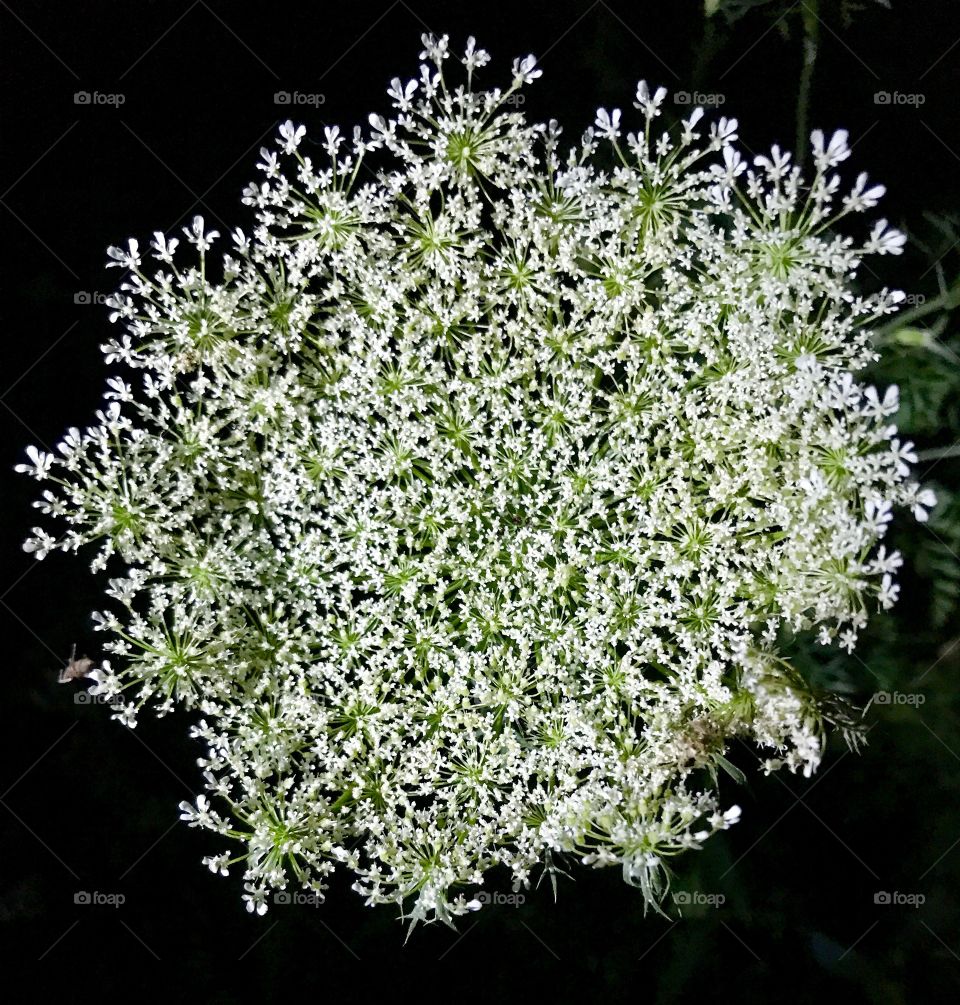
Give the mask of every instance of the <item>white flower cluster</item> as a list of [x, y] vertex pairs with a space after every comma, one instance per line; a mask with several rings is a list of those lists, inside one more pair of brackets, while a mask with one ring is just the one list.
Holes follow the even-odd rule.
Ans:
[[880, 221], [862, 244], [833, 230], [836, 219], [872, 207], [883, 192], [863, 177], [837, 204], [847, 136], [813, 134], [814, 179], [808, 182], [779, 148], [748, 163], [738, 150], [736, 119], [703, 124], [699, 107], [674, 132], [655, 129], [666, 91], [639, 84], [634, 114], [605, 110], [564, 158], [557, 123], [529, 125], [510, 97], [540, 73], [533, 56], [515, 61], [509, 90], [473, 91], [473, 76], [490, 58], [470, 40], [463, 60], [468, 83], [454, 88], [443, 77], [449, 42], [425, 35], [419, 79], [390, 83], [395, 116], [370, 115], [370, 130], [309, 140], [288, 121], [242, 200], [257, 213], [252, 237], [236, 231], [219, 280], [209, 276], [210, 233], [199, 217], [184, 232], [199, 264], [177, 265], [176, 242], [156, 233], [149, 268], [135, 240], [109, 256], [130, 274], [110, 304], [125, 333], [103, 347], [107, 360], [142, 372], [138, 388], [115, 376], [93, 427], [68, 432], [55, 457], [33, 450], [29, 471], [60, 486], [36, 504], [68, 525], [60, 541], [38, 527], [25, 547], [38, 555], [97, 542], [94, 571], [121, 562], [98, 626], [113, 636], [95, 689], [120, 703], [115, 715], [132, 727], [141, 706], [195, 708], [207, 791], [182, 817], [244, 846], [205, 860], [214, 872], [243, 862], [248, 909], [265, 912], [268, 893], [293, 880], [319, 893], [338, 862], [350, 868], [367, 903], [395, 902], [411, 920], [449, 919], [480, 906], [474, 895], [491, 867], [506, 866], [517, 889], [565, 856], [596, 866], [617, 865], [655, 907], [666, 889], [668, 859], [736, 821], [738, 807], [719, 808], [717, 769], [735, 736], [768, 749], [767, 769], [815, 770], [822, 752], [824, 711], [776, 648], [780, 629], [811, 629], [852, 649], [871, 609], [894, 603], [899, 556], [878, 546], [896, 505], [923, 519], [934, 498], [910, 479], [911, 446], [895, 439], [896, 389], [880, 395], [851, 376], [873, 359], [868, 326], [903, 299], [896, 290], [860, 297], [850, 287], [864, 254], [899, 253], [904, 237]]

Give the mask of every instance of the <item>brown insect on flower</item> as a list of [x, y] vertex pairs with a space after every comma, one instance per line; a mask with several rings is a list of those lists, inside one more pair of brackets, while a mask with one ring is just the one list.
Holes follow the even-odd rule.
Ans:
[[85, 656], [78, 659], [75, 658], [76, 650], [76, 645], [74, 644], [71, 651], [71, 655], [66, 665], [61, 671], [58, 680], [59, 683], [64, 683], [79, 679], [84, 678], [89, 674], [94, 664], [93, 660]]

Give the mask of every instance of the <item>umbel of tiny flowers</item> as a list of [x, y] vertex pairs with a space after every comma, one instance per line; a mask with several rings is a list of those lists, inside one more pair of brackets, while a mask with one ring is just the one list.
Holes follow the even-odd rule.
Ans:
[[[255, 218], [213, 269], [210, 252], [221, 236], [198, 217], [183, 231], [193, 262], [166, 236], [109, 250], [110, 264], [127, 272], [109, 307], [122, 332], [102, 347], [112, 375], [94, 425], [70, 430], [53, 455], [30, 448], [22, 470], [48, 485], [36, 506], [62, 526], [61, 537], [36, 527], [24, 547], [38, 555], [90, 546], [93, 571], [113, 570], [96, 623], [108, 639], [95, 686], [129, 727], [143, 710], [194, 709], [205, 790], [182, 816], [222, 840], [205, 864], [223, 875], [240, 866], [249, 910], [264, 913], [270, 893], [294, 882], [320, 895], [337, 865], [348, 869], [367, 904], [394, 903], [409, 920], [450, 920], [480, 906], [477, 888], [505, 870], [516, 890], [572, 861], [618, 869], [659, 910], [673, 857], [737, 822], [717, 769], [741, 777], [724, 755], [736, 737], [758, 748], [765, 770], [815, 771], [829, 722], [858, 739], [857, 710], [813, 691], [780, 652], [781, 630], [811, 630], [851, 651], [872, 610], [892, 606], [901, 558], [881, 543], [896, 508], [923, 520], [934, 496], [911, 478], [912, 446], [896, 436], [897, 390], [863, 387], [855, 375], [874, 358], [869, 329], [903, 298], [896, 290], [864, 295], [852, 286], [864, 256], [900, 253], [904, 238], [883, 220], [848, 237], [837, 223], [873, 207], [884, 191], [861, 174], [845, 197], [837, 169], [849, 156], [846, 132], [812, 134], [813, 178], [803, 178], [786, 150], [746, 159], [737, 144], [737, 120], [693, 111], [676, 129], [659, 128], [666, 90], [639, 82], [632, 112], [606, 108], [565, 153], [557, 120], [530, 125], [510, 97], [541, 74], [532, 55], [514, 61], [508, 88], [474, 88], [490, 57], [470, 38], [462, 59], [466, 81], [452, 84], [448, 39], [424, 36], [419, 77], [389, 83], [394, 115], [375, 114], [349, 137], [331, 125], [309, 147], [305, 126], [284, 122], [242, 198]], [[612, 171], [596, 166], [601, 145], [614, 157]]]

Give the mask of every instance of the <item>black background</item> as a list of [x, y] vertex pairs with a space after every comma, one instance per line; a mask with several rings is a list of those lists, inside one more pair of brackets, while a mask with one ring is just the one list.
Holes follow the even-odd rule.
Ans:
[[[184, 714], [126, 729], [55, 681], [72, 642], [97, 656], [89, 615], [103, 596], [81, 560], [56, 555], [39, 564], [19, 550], [35, 515], [36, 483], [11, 473], [28, 443], [50, 448], [68, 426], [91, 423], [107, 376], [98, 347], [113, 330], [97, 300], [113, 291], [117, 271], [104, 271], [106, 246], [161, 230], [173, 235], [198, 212], [224, 234], [251, 221], [239, 191], [256, 176], [257, 151], [290, 116], [321, 138], [323, 125], [365, 123], [369, 111], [388, 112], [388, 80], [417, 76], [421, 32], [449, 33], [455, 56], [470, 33], [494, 56], [479, 84], [507, 85], [512, 58], [531, 52], [541, 58], [543, 77], [525, 90], [530, 118], [557, 117], [573, 143], [599, 106], [620, 106], [629, 119], [637, 79], [725, 96], [722, 113], [738, 116], [746, 148], [792, 147], [800, 49], [796, 9], [781, 22], [758, 10], [709, 47], [700, 2], [447, 4], [427, 2], [245, 5], [214, 1], [0, 3], [2, 98], [3, 367], [0, 371], [4, 532], [0, 600], [7, 618], [0, 818], [0, 922], [7, 963], [0, 986], [22, 970], [38, 983], [63, 982], [68, 1002], [95, 991], [155, 1000], [168, 979], [206, 1001], [283, 1000], [302, 991], [362, 1001], [408, 991], [434, 998], [540, 995], [569, 1000], [589, 995], [667, 1002], [706, 993], [747, 1001], [809, 1001], [828, 992], [856, 1001], [940, 1001], [959, 987], [957, 758], [952, 740], [925, 735], [899, 711], [884, 716], [861, 757], [833, 748], [813, 780], [750, 774], [740, 825], [677, 865], [685, 887], [724, 895], [723, 907], [693, 909], [681, 923], [643, 915], [641, 898], [616, 873], [576, 869], [554, 900], [546, 883], [520, 907], [492, 907], [459, 923], [459, 935], [438, 925], [406, 935], [392, 908], [365, 908], [342, 875], [321, 907], [276, 906], [262, 919], [244, 912], [239, 877], [214, 877], [199, 862], [218, 843], [178, 822], [177, 804], [200, 790], [200, 778]], [[855, 151], [847, 166], [889, 186], [881, 212], [909, 230], [926, 210], [956, 210], [960, 141], [955, 126], [960, 17], [956, 2], [895, 2], [893, 12], [871, 4], [849, 28], [826, 2], [809, 125], [849, 129]], [[906, 288], [922, 279], [907, 255], [876, 280]], [[876, 906], [877, 890], [923, 892], [924, 908]], [[123, 907], [75, 905], [79, 890], [124, 895]], [[278, 107], [278, 91], [324, 95], [318, 107]], [[879, 90], [924, 94], [924, 105], [876, 105]], [[79, 91], [124, 95], [122, 106], [74, 103]], [[741, 749], [733, 759], [750, 770], [754, 754]], [[916, 660], [930, 660], [919, 639]]]

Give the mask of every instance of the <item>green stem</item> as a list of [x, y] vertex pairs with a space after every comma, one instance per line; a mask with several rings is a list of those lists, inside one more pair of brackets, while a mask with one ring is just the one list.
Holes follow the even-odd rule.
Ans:
[[897, 314], [893, 320], [872, 330], [874, 338], [885, 336], [911, 324], [927, 315], [942, 310], [948, 310], [953, 308], [955, 295], [950, 291], [946, 291], [935, 298], [924, 302], [901, 314]]
[[960, 444], [955, 444], [948, 447], [932, 448], [916, 452], [917, 456], [920, 461], [938, 460], [951, 458], [960, 457]]
[[704, 89], [708, 71], [712, 65], [715, 57], [727, 40], [723, 31], [718, 29], [718, 18], [714, 16], [716, 12], [711, 10], [708, 5], [705, 9], [703, 32], [694, 49], [694, 53], [692, 61], [693, 69], [690, 87], [695, 92]]
[[800, 78], [796, 109], [797, 132], [795, 146], [797, 164], [802, 166], [806, 157], [808, 146], [808, 120], [811, 89], [816, 60], [819, 35], [818, 0], [805, 0], [802, 16], [804, 29], [803, 48], [803, 63]]

